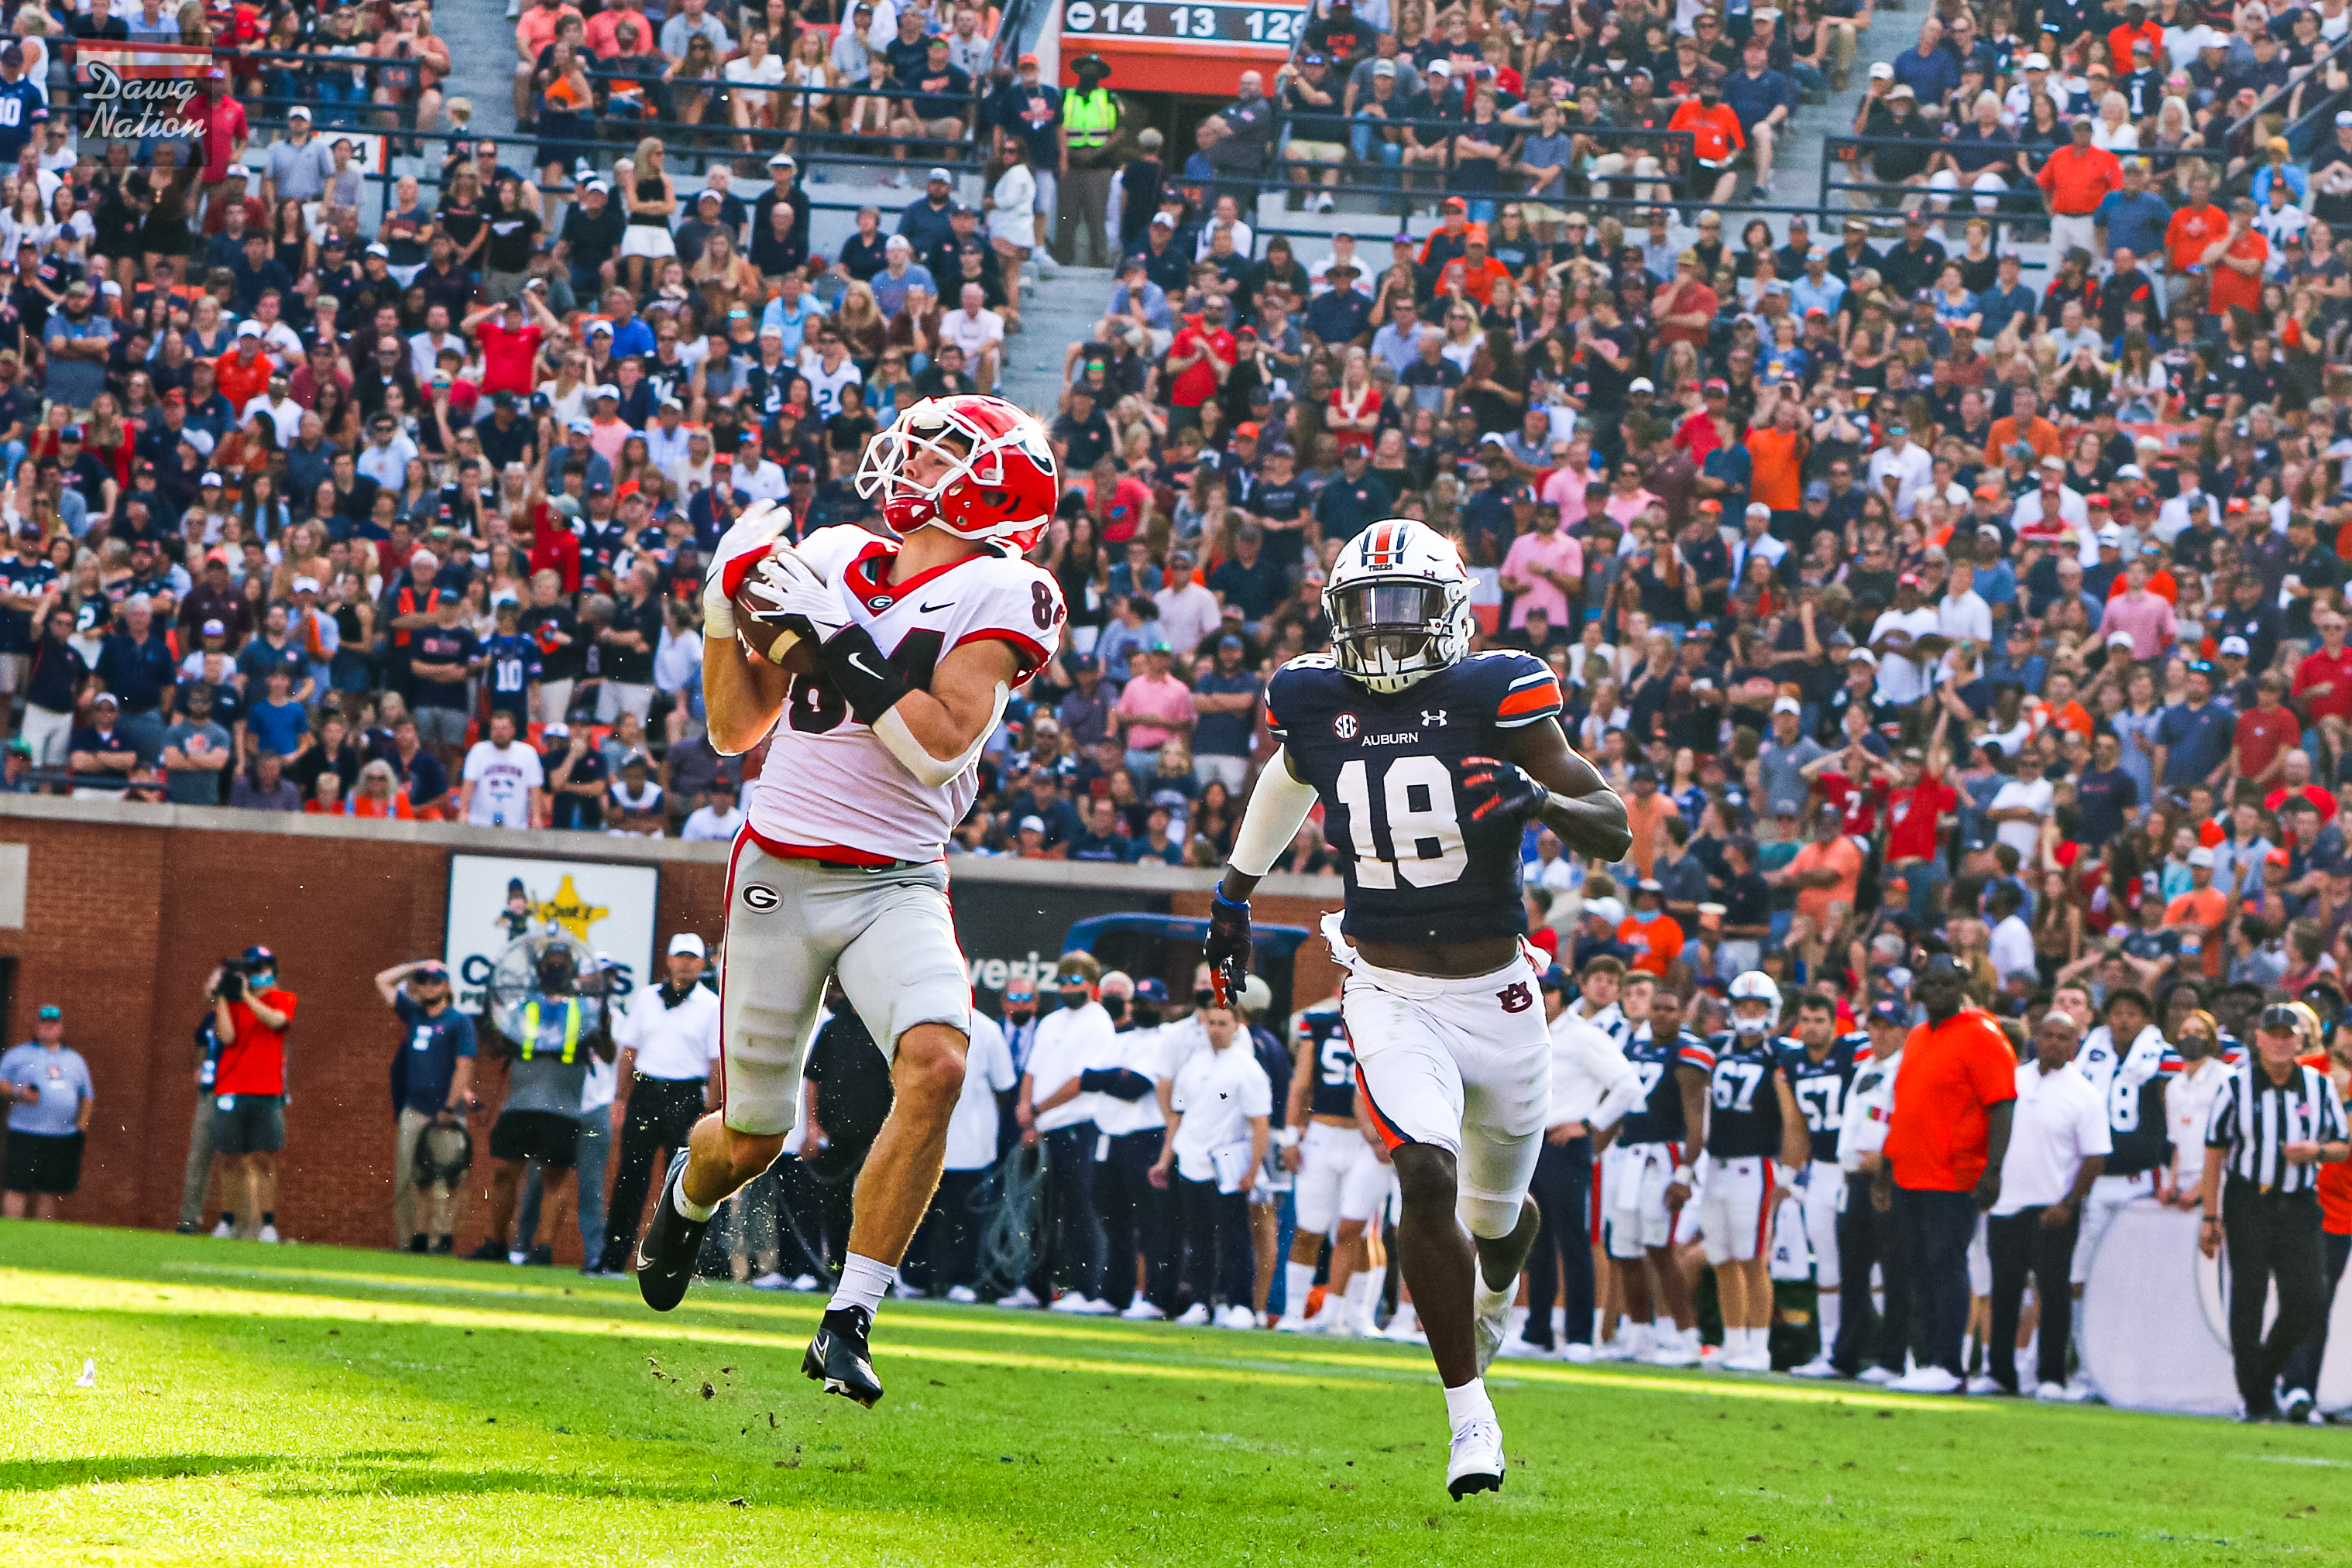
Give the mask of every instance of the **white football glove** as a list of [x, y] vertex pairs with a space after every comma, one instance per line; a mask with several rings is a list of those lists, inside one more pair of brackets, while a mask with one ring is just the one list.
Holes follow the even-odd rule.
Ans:
[[758, 606], [752, 615], [762, 623], [782, 623], [822, 642], [841, 631], [853, 619], [837, 585], [827, 582], [811, 564], [787, 547], [772, 547], [769, 554], [753, 564], [744, 579], [743, 591], [748, 601]]
[[778, 540], [788, 531], [792, 520], [789, 509], [776, 502], [763, 499], [746, 508], [725, 533], [714, 551], [707, 570], [702, 593], [705, 636], [731, 640], [737, 630], [733, 599], [747, 575], [778, 548]]

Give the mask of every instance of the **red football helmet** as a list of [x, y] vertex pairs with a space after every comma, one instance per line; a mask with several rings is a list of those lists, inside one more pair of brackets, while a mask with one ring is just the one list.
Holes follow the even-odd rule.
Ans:
[[1034, 543], [1053, 517], [1061, 492], [1052, 449], [1043, 424], [1013, 403], [992, 396], [965, 394], [923, 400], [909, 406], [869, 444], [855, 480], [860, 496], [880, 501], [886, 527], [901, 537], [929, 525], [973, 540], [1006, 540], [1024, 552]]

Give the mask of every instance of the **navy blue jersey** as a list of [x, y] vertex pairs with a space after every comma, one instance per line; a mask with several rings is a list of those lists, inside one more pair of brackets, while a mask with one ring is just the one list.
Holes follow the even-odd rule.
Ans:
[[1299, 1069], [1311, 1073], [1308, 1114], [1353, 1119], [1355, 1061], [1339, 1005], [1335, 1003], [1302, 1011], [1294, 1021], [1293, 1042], [1299, 1050]]
[[1872, 1057], [1872, 1044], [1866, 1030], [1836, 1037], [1824, 1058], [1816, 1062], [1801, 1041], [1790, 1037], [1777, 1041], [1779, 1064], [1790, 1083], [1799, 1110], [1805, 1119], [1811, 1137], [1811, 1159], [1835, 1165], [1846, 1100], [1858, 1066]]
[[1686, 1065], [1712, 1074], [1716, 1058], [1705, 1040], [1685, 1030], [1670, 1040], [1657, 1040], [1646, 1021], [1636, 1028], [1622, 1050], [1641, 1080], [1644, 1106], [1624, 1116], [1619, 1141], [1628, 1146], [1654, 1143], [1683, 1144], [1688, 1135], [1675, 1068]]
[[1780, 1042], [1767, 1035], [1745, 1036], [1733, 1032], [1717, 1035], [1707, 1044], [1716, 1058], [1710, 1074], [1708, 1153], [1724, 1159], [1760, 1156], [1777, 1158], [1782, 1146], [1782, 1112], [1775, 1083]]
[[[493, 636], [483, 647], [486, 673], [489, 678], [488, 702], [493, 711], [508, 711], [522, 716], [527, 711], [529, 685], [541, 678], [542, 667], [535, 639], [518, 634], [509, 636]], [[519, 716], [519, 724], [528, 722]]]
[[34, 137], [36, 123], [48, 118], [47, 97], [42, 88], [28, 78], [21, 78], [15, 83], [0, 82], [0, 160], [13, 166], [21, 150]]
[[1422, 942], [1522, 934], [1520, 831], [1507, 821], [1474, 827], [1460, 808], [1455, 783], [1464, 758], [1502, 756], [1511, 731], [1551, 718], [1562, 709], [1559, 685], [1547, 665], [1524, 651], [1499, 651], [1473, 655], [1392, 696], [1379, 696], [1340, 673], [1329, 654], [1300, 656], [1274, 674], [1265, 693], [1270, 731], [1286, 746], [1296, 776], [1315, 789], [1325, 808], [1325, 836], [1339, 856], [1347, 888], [1343, 930], [1356, 939]]

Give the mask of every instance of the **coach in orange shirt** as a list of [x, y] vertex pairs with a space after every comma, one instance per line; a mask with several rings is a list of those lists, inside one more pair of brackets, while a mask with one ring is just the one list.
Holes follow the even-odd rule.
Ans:
[[[1885, 1155], [1893, 1185], [1887, 1291], [1910, 1291], [1920, 1358], [1918, 1369], [1888, 1386], [1917, 1393], [1958, 1393], [1966, 1386], [1962, 1348], [1970, 1301], [1967, 1256], [1979, 1214], [1998, 1201], [2015, 1095], [2016, 1051], [1993, 1018], [1964, 1004], [1968, 971], [1948, 954], [1930, 957], [1914, 982], [1914, 994], [1928, 1018], [1907, 1037], [1895, 1087]], [[1897, 1346], [1886, 1360], [1900, 1360]]]

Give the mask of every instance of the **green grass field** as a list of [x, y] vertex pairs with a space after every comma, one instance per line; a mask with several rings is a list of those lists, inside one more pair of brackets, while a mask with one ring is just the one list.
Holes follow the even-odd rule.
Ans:
[[1443, 1490], [1445, 1427], [1432, 1369], [1421, 1350], [892, 1302], [875, 1336], [888, 1397], [872, 1413], [820, 1395], [796, 1367], [821, 1301], [701, 1284], [672, 1317], [646, 1312], [627, 1283], [402, 1256], [8, 1223], [0, 1228], [0, 1563], [814, 1563], [862, 1564], [1651, 1563], [1737, 1557], [1864, 1563], [2133, 1564], [2352, 1559], [2352, 1446], [2343, 1435], [1988, 1402], [1936, 1402], [1769, 1379], [1504, 1362], [1494, 1383], [1513, 1461], [1505, 1492], [1455, 1505]]

